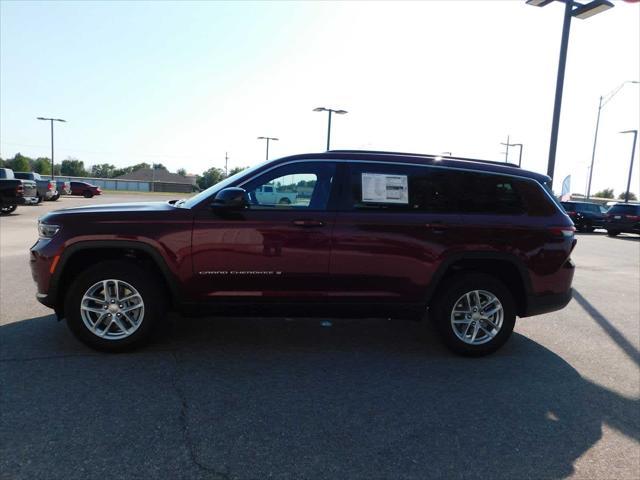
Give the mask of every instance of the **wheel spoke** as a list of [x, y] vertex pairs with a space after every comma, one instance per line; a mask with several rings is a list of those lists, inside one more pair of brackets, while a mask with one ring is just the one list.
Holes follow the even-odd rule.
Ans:
[[475, 304], [475, 308], [476, 306], [479, 310], [481, 307], [481, 301], [479, 293], [479, 291], [475, 290], [474, 292]]
[[472, 344], [476, 339], [477, 334], [479, 330], [479, 324], [477, 321], [474, 326], [473, 335], [472, 333], [471, 342]]
[[498, 305], [491, 310], [487, 312], [484, 312], [483, 315], [485, 317], [490, 317], [501, 310], [502, 310], [502, 306], [500, 305]]
[[136, 322], [130, 317], [128, 312], [122, 312], [122, 313], [124, 317], [132, 326], [133, 328], [136, 324]]
[[137, 304], [121, 309], [121, 313], [127, 313], [129, 312], [143, 307], [143, 304], [139, 303], [141, 304]]
[[124, 334], [128, 332], [128, 330], [117, 316], [114, 316], [113, 319], [116, 324]]
[[105, 328], [99, 334], [99, 336], [104, 337], [107, 333], [111, 327], [114, 322], [114, 317], [112, 317]]
[[83, 305], [81, 308], [86, 311], [98, 314], [99, 315], [103, 315], [105, 312], [105, 310], [86, 306]]

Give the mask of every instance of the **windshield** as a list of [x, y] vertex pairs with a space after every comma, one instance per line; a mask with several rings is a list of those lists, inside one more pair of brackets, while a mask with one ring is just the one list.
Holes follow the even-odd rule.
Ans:
[[226, 187], [245, 175], [248, 175], [257, 170], [270, 161], [265, 161], [247, 169], [241, 171], [233, 175], [228, 177], [185, 201], [175, 205], [184, 208], [192, 208], [204, 200], [210, 197], [222, 189]]

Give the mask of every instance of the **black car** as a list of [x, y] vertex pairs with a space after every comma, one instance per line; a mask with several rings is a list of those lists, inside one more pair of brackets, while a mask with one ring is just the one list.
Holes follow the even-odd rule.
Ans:
[[640, 205], [636, 204], [630, 204], [620, 203], [613, 206], [607, 211], [605, 222], [605, 227], [609, 236], [615, 236], [621, 233], [633, 233], [640, 234]]
[[597, 228], [604, 228], [605, 216], [602, 212], [600, 205], [596, 203], [580, 202], [561, 202], [562, 205], [566, 212], [572, 220], [577, 230], [585, 232], [592, 232]]

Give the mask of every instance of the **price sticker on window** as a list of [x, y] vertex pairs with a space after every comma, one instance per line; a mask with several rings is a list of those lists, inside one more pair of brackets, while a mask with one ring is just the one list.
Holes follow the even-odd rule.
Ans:
[[406, 175], [377, 174], [371, 173], [362, 173], [362, 202], [381, 203], [408, 204], [408, 179]]

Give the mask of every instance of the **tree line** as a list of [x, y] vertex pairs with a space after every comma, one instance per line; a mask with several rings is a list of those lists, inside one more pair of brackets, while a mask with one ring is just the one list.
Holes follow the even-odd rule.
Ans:
[[[55, 165], [54, 175], [77, 177], [114, 178], [143, 169], [169, 170], [161, 163], [148, 163], [144, 162], [129, 166], [120, 168], [108, 163], [96, 164], [86, 169], [83, 160], [69, 157], [60, 163]], [[43, 157], [33, 158], [17, 153], [13, 158], [7, 159], [0, 158], [0, 167], [5, 167], [17, 172], [31, 171], [44, 175], [51, 175], [51, 158]], [[222, 168], [213, 167], [196, 176], [196, 182], [199, 188], [205, 189], [226, 178], [225, 172]], [[228, 172], [229, 177], [247, 167], [235, 167]], [[185, 168], [179, 168], [176, 173], [183, 176], [188, 176]]]
[[[614, 192], [614, 188], [606, 188], [593, 194], [593, 197], [609, 199], [615, 199]], [[633, 192], [629, 192], [629, 200], [633, 201], [637, 201], [637, 196]], [[619, 201], [625, 199], [626, 192], [622, 191], [618, 196]]]

